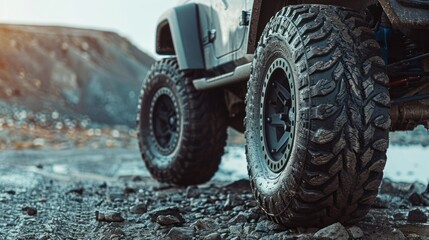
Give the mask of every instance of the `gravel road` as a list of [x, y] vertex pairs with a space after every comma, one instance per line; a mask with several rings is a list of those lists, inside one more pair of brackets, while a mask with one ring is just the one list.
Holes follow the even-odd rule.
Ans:
[[[417, 183], [400, 184], [385, 180], [376, 204], [366, 218], [355, 226], [333, 225], [321, 230], [315, 229], [288, 229], [272, 223], [262, 214], [253, 198], [247, 180], [238, 180], [241, 176], [234, 173], [234, 162], [224, 163], [215, 178], [205, 185], [182, 188], [159, 184], [150, 177], [139, 157], [138, 151], [132, 148], [102, 149], [40, 150], [4, 151], [0, 153], [0, 239], [359, 239], [429, 239], [429, 224], [427, 220], [429, 211], [429, 191], [425, 185]], [[226, 158], [231, 159], [243, 156], [232, 148], [228, 146]]]

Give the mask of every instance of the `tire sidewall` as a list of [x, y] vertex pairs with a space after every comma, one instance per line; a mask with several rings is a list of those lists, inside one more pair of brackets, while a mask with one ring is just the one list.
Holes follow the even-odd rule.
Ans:
[[[285, 202], [283, 207], [285, 207], [293, 197], [299, 185], [300, 180], [298, 177], [303, 170], [306, 151], [302, 147], [306, 146], [308, 136], [302, 124], [309, 121], [302, 118], [306, 116], [306, 106], [309, 106], [309, 100], [304, 101], [298, 88], [297, 79], [302, 79], [298, 75], [298, 70], [296, 66], [293, 53], [294, 49], [287, 43], [287, 39], [279, 33], [272, 33], [267, 38], [264, 48], [258, 48], [257, 56], [254, 60], [251, 75], [252, 81], [250, 81], [248, 106], [247, 111], [250, 116], [246, 118], [246, 125], [248, 129], [247, 157], [250, 174], [254, 186], [261, 195], [260, 198], [269, 197], [283, 191]], [[265, 89], [263, 85], [266, 74], [272, 62], [278, 58], [283, 58], [290, 64], [292, 75], [292, 79], [288, 79], [292, 92], [294, 92], [295, 122], [295, 126], [291, 132], [293, 134], [291, 150], [289, 155], [287, 164], [281, 172], [277, 173], [273, 173], [268, 167], [264, 159], [265, 149], [261, 140], [264, 137], [259, 130], [261, 126], [260, 110], [263, 105], [262, 100], [262, 95]]]
[[[183, 99], [177, 85], [180, 84], [178, 79], [173, 79], [177, 76], [167, 73], [156, 73], [152, 76], [145, 80], [142, 87], [143, 91], [141, 98], [140, 123], [139, 127], [141, 146], [141, 150], [146, 157], [145, 162], [148, 168], [162, 169], [166, 170], [170, 168], [174, 165], [183, 143], [184, 119]], [[163, 88], [166, 88], [170, 90], [172, 94], [171, 99], [175, 107], [179, 122], [179, 137], [172, 152], [167, 155], [163, 154], [156, 145], [156, 141], [152, 127], [151, 119], [153, 119], [153, 114], [151, 110], [153, 102], [153, 98], [158, 91]]]

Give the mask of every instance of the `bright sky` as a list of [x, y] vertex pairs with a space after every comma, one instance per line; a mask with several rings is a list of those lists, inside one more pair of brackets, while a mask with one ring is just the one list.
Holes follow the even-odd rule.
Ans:
[[155, 31], [158, 18], [168, 9], [176, 5], [177, 0], [0, 0], [0, 23], [15, 23], [45, 25], [57, 25], [101, 29], [114, 31], [129, 39], [138, 47], [151, 55], [156, 56], [155, 51]]

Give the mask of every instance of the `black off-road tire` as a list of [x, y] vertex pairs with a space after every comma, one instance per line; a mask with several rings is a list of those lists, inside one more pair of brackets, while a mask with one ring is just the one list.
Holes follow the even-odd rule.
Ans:
[[[267, 25], [259, 42], [253, 63], [246, 99], [246, 147], [249, 173], [253, 192], [262, 209], [273, 221], [291, 227], [322, 227], [338, 221], [347, 224], [355, 222], [365, 216], [376, 197], [386, 161], [386, 153], [388, 145], [388, 133], [390, 125], [389, 106], [388, 78], [383, 69], [384, 63], [380, 55], [379, 45], [374, 39], [374, 34], [360, 14], [351, 10], [339, 7], [319, 5], [296, 5], [284, 8], [273, 17]], [[290, 132], [286, 145], [276, 148], [276, 137], [283, 134], [278, 121], [284, 121], [284, 133]], [[265, 113], [273, 113], [274, 118], [277, 111], [288, 111], [275, 120]], [[280, 94], [277, 100], [270, 95], [282, 91], [287, 94]], [[282, 90], [276, 90], [283, 80]], [[281, 156], [277, 153], [282, 148]], [[290, 98], [286, 97], [289, 90]]]
[[[192, 79], [179, 70], [176, 59], [164, 59], [154, 64], [143, 83], [138, 109], [137, 121], [139, 146], [143, 160], [152, 176], [161, 182], [183, 185], [201, 184], [210, 180], [217, 170], [224, 151], [227, 135], [227, 114], [223, 96], [220, 92], [197, 91], [192, 84]], [[168, 125], [161, 119], [168, 111], [164, 109], [170, 109], [168, 114], [173, 116], [168, 118]], [[164, 129], [170, 128], [170, 135]]]

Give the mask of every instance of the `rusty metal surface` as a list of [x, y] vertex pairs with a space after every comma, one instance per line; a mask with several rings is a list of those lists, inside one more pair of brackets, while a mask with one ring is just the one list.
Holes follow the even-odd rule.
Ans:
[[391, 129], [394, 131], [407, 130], [411, 130], [420, 125], [424, 125], [427, 129], [429, 126], [429, 106], [420, 102], [410, 103], [402, 105], [396, 105], [392, 106], [390, 111], [391, 115], [392, 122]]
[[393, 25], [405, 27], [415, 29], [424, 29], [429, 30], [429, 9], [422, 9], [405, 6], [401, 5], [395, 0], [379, 0], [379, 1], [383, 8]]

